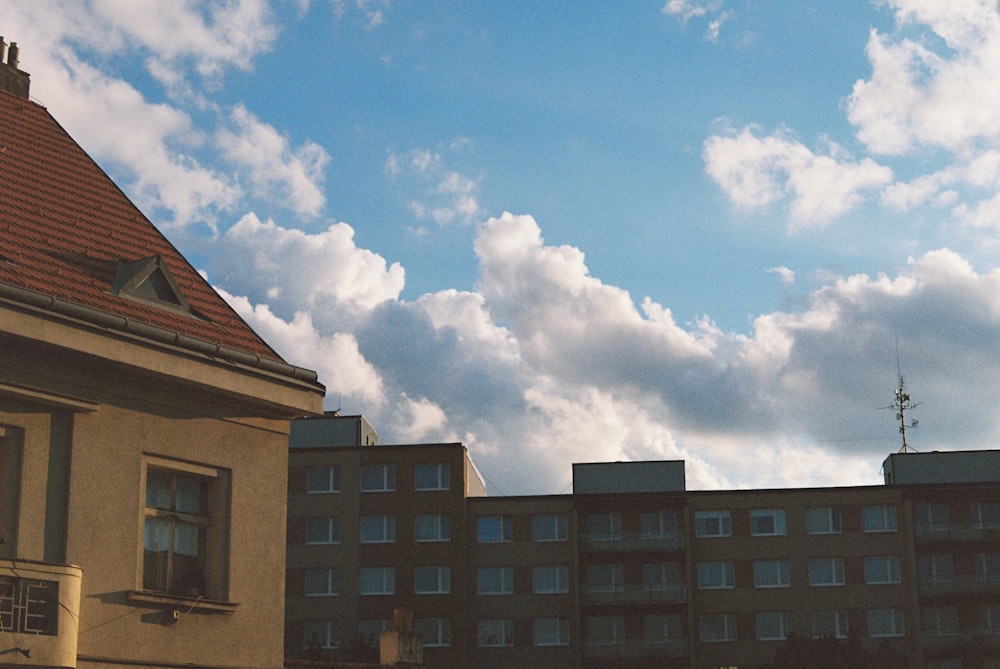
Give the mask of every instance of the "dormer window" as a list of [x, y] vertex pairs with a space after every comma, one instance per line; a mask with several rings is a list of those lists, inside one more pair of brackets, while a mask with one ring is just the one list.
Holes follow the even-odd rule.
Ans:
[[191, 308], [161, 257], [158, 255], [132, 262], [118, 261], [115, 279], [111, 289], [112, 294], [185, 311], [191, 313]]

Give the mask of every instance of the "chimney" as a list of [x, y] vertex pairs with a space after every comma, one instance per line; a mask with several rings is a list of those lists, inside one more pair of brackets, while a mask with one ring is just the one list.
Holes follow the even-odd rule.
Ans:
[[[6, 91], [25, 99], [29, 97], [30, 74], [22, 71], [18, 68], [19, 60], [19, 49], [16, 42], [11, 42], [8, 47], [2, 36], [0, 39], [0, 90]], [[6, 48], [6, 61], [3, 60], [4, 54]]]

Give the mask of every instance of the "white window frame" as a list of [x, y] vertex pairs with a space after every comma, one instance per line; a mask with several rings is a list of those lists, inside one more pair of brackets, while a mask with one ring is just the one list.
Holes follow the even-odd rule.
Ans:
[[[844, 559], [840, 557], [817, 557], [819, 558], [809, 558], [807, 566], [809, 585], [813, 587], [837, 587], [846, 585], [846, 576], [845, 572]], [[814, 567], [818, 568], [822, 564], [826, 564], [830, 568], [826, 571], [831, 575], [829, 580], [813, 578], [817, 575], [814, 570]]]
[[381, 632], [393, 629], [393, 621], [390, 619], [362, 619], [358, 621], [358, 635], [365, 646], [369, 648], [378, 649], [380, 644]]
[[531, 519], [532, 537], [532, 542], [562, 542], [567, 540], [567, 514], [559, 513], [534, 514]]
[[587, 592], [595, 593], [604, 592], [624, 592], [624, 576], [623, 565], [619, 563], [589, 564], [586, 569], [586, 586]]
[[[868, 634], [869, 638], [896, 638], [905, 636], [905, 622], [903, 609], [897, 608], [881, 608], [877, 609], [869, 609], [866, 611]], [[880, 622], [888, 622], [891, 629], [885, 630], [874, 630], [879, 625], [873, 624]]]
[[[419, 463], [414, 465], [414, 491], [445, 491], [450, 489], [450, 467], [449, 463]], [[425, 474], [431, 474], [432, 484], [428, 485], [422, 481]]]
[[413, 624], [414, 632], [420, 636], [422, 640], [424, 648], [438, 648], [451, 646], [451, 618], [427, 618], [425, 619], [416, 619]]
[[[595, 646], [605, 646], [620, 645], [626, 642], [626, 632], [624, 616], [616, 615], [608, 616], [588, 616], [587, 620], [588, 632], [588, 645]], [[605, 636], [604, 631], [611, 632]]]
[[476, 522], [476, 534], [478, 543], [510, 543], [513, 539], [513, 528], [512, 517], [509, 515], [485, 515], [477, 517]]
[[[699, 638], [701, 642], [708, 643], [717, 643], [734, 642], [738, 640], [737, 621], [734, 613], [724, 612], [716, 613], [704, 613], [699, 616]], [[709, 624], [714, 619], [721, 623], [722, 636], [717, 636], [705, 633], [710, 631]]]
[[[450, 566], [444, 565], [436, 565], [432, 566], [418, 566], [414, 568], [414, 573], [413, 590], [415, 595], [433, 595], [450, 594], [451, 590], [450, 585]], [[427, 580], [427, 584], [423, 583]]]
[[569, 619], [564, 617], [541, 617], [533, 619], [533, 645], [537, 647], [569, 646]]
[[676, 562], [664, 561], [652, 563], [644, 563], [642, 567], [643, 589], [648, 592], [662, 592], [675, 591], [680, 592], [680, 565]]
[[782, 508], [765, 508], [763, 509], [752, 509], [750, 512], [750, 532], [751, 536], [783, 536], [787, 534], [786, 510]]
[[842, 513], [840, 507], [834, 506], [808, 507], [805, 512], [806, 533], [811, 535], [834, 534], [838, 534], [842, 533]]
[[359, 518], [359, 543], [366, 544], [382, 544], [395, 542], [395, 516], [391, 515], [366, 515]]
[[901, 583], [901, 576], [899, 560], [898, 556], [886, 555], [881, 556], [868, 556], [864, 557], [863, 566], [865, 585], [878, 585], [897, 584]]
[[360, 492], [365, 493], [379, 493], [394, 492], [396, 488], [396, 473], [394, 464], [371, 464], [367, 465], [362, 465], [360, 469]]
[[513, 567], [506, 566], [477, 567], [477, 594], [486, 596], [509, 595], [513, 594], [514, 586]]
[[954, 606], [941, 606], [925, 607], [921, 608], [922, 629], [924, 633], [934, 636], [951, 636], [959, 634], [959, 620], [958, 607]]
[[728, 537], [732, 536], [731, 512], [728, 510], [706, 510], [695, 512], [695, 533], [697, 538], [713, 538]]
[[774, 588], [786, 588], [790, 587], [789, 559], [768, 559], [766, 560], [754, 560], [753, 567], [754, 587], [763, 589]]
[[735, 588], [735, 571], [733, 561], [721, 560], [723, 561], [701, 561], [697, 563], [698, 587], [702, 590], [731, 589]]
[[549, 594], [564, 594], [569, 592], [569, 570], [568, 565], [537, 565], [532, 568], [532, 593], [544, 595]]
[[954, 566], [954, 555], [950, 553], [943, 553], [939, 554], [923, 554], [918, 557], [918, 573], [921, 583], [947, 583], [952, 581], [955, 575]]
[[[768, 612], [757, 612], [755, 615], [755, 638], [759, 641], [783, 641], [787, 639], [790, 633], [790, 614], [787, 612], [778, 612], [770, 611]], [[764, 628], [777, 621], [777, 629], [776, 634], [769, 634]]]
[[[303, 623], [303, 648], [308, 650], [316, 647], [312, 642], [314, 639], [320, 641], [320, 648], [327, 650], [332, 649], [336, 649], [340, 647], [339, 631], [339, 626], [337, 622], [333, 621], [307, 621]], [[319, 631], [319, 635], [314, 633]]]
[[888, 503], [886, 504], [874, 504], [862, 506], [862, 531], [866, 533], [882, 533], [897, 532], [898, 526], [896, 508], [895, 504]]
[[491, 648], [512, 647], [514, 644], [514, 623], [513, 619], [505, 618], [497, 619], [482, 619], [477, 621], [477, 645], [481, 648]]
[[[395, 567], [362, 567], [359, 573], [359, 595], [364, 596], [383, 596], [395, 594]], [[378, 585], [378, 587], [369, 589], [366, 588], [366, 581]]]
[[[304, 545], [334, 545], [340, 543], [340, 518], [337, 516], [319, 516], [305, 518], [305, 538]], [[326, 530], [323, 536], [326, 538], [317, 538], [317, 534], [310, 538], [313, 533], [310, 529], [311, 524], [313, 532], [325, 525]]]
[[675, 511], [658, 511], [654, 512], [644, 512], [640, 514], [640, 539], [649, 540], [673, 538], [677, 536], [677, 519]]
[[[414, 541], [418, 543], [425, 543], [446, 542], [450, 541], [450, 517], [443, 514], [419, 514], [414, 517]], [[422, 536], [421, 531], [422, 527], [425, 523], [435, 531]]]
[[946, 503], [938, 503], [922, 502], [914, 505], [914, 524], [915, 528], [918, 532], [941, 531], [950, 530], [950, 505]]
[[342, 483], [341, 476], [341, 465], [337, 464], [330, 465], [311, 465], [306, 467], [306, 494], [324, 494], [337, 493], [341, 492]]
[[[811, 612], [811, 630], [813, 639], [821, 638], [828, 635], [822, 632], [826, 629], [831, 629], [833, 638], [840, 639], [846, 639], [849, 635], [849, 622], [847, 610], [816, 610]], [[819, 620], [819, 616], [829, 617], [828, 621]]]
[[307, 597], [330, 597], [339, 595], [341, 586], [341, 570], [338, 568], [316, 568], [303, 570], [304, 594]]
[[587, 540], [595, 542], [618, 541], [622, 539], [622, 531], [621, 514], [617, 512], [588, 513], [585, 518], [585, 528]]
[[971, 507], [972, 521], [972, 526], [976, 529], [1000, 529], [1000, 502], [986, 501], [973, 502]]
[[993, 552], [993, 553], [975, 553], [976, 575], [977, 580], [981, 582], [1000, 582], [1000, 553]]
[[643, 615], [643, 637], [646, 643], [656, 645], [677, 644], [681, 642], [683, 638], [680, 616], [676, 614], [657, 613]]
[[981, 605], [980, 612], [980, 629], [981, 633], [989, 635], [1000, 635], [1000, 604], [990, 605]]

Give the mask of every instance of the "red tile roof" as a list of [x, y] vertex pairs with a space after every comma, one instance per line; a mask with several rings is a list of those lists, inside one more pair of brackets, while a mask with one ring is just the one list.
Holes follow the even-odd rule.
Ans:
[[[283, 362], [279, 355], [253, 331], [198, 273], [55, 120], [46, 109], [35, 103], [0, 89], [0, 284], [76, 305], [134, 323], [140, 323], [204, 343], [215, 345], [255, 358]], [[142, 260], [159, 255], [195, 315], [110, 293], [118, 263]]]

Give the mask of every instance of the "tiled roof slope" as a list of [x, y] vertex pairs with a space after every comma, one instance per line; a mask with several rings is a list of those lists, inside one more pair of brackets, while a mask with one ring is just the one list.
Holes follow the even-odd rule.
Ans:
[[[0, 283], [146, 325], [253, 357], [284, 363], [278, 354], [252, 330], [194, 269], [44, 108], [35, 103], [0, 90]], [[118, 263], [142, 260], [159, 255], [191, 308], [191, 314], [110, 293]]]

